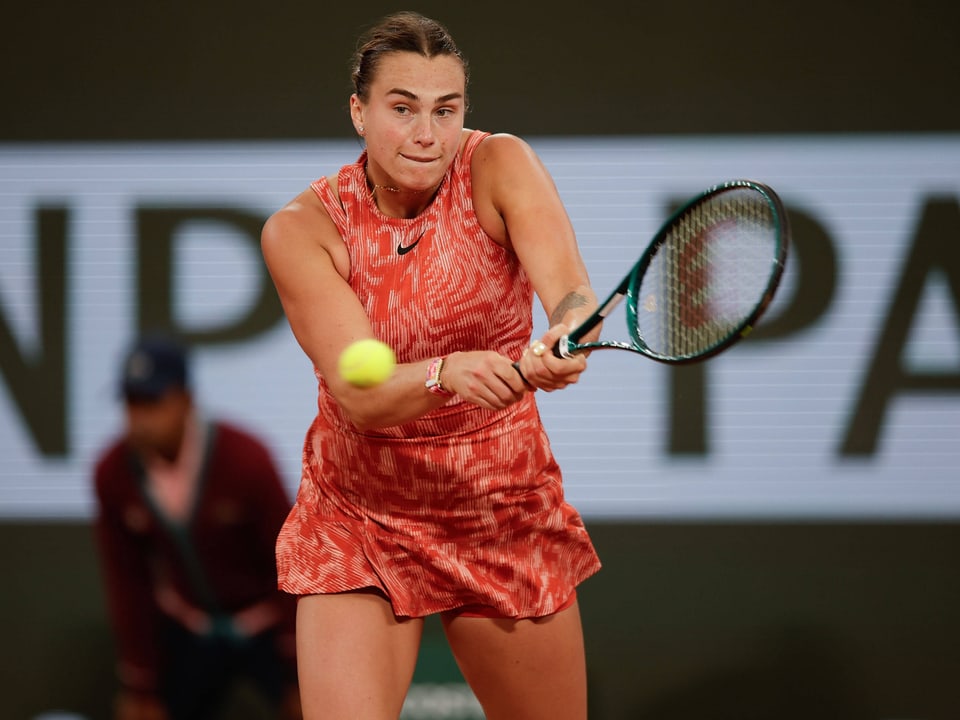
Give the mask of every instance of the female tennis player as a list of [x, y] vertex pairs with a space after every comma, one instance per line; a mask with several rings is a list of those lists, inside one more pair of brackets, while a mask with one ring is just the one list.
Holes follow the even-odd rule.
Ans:
[[[313, 365], [319, 382], [318, 413], [306, 436], [299, 496], [277, 541], [280, 587], [298, 596], [297, 649], [304, 717], [397, 719], [414, 671], [425, 616], [439, 613], [454, 657], [490, 720], [583, 720], [587, 712], [585, 656], [576, 587], [600, 566], [579, 514], [564, 499], [561, 476], [539, 416], [533, 390], [555, 391], [576, 382], [587, 365], [583, 355], [561, 360], [547, 350], [597, 307], [575, 235], [552, 179], [530, 147], [518, 137], [466, 130], [468, 65], [444, 26], [415, 13], [388, 16], [361, 39], [354, 61], [350, 117], [365, 146], [357, 161], [316, 182], [269, 219], [263, 230], [262, 249], [293, 332]], [[355, 388], [337, 375], [338, 357], [349, 343], [372, 337], [392, 345], [400, 362], [390, 379], [374, 388]], [[534, 293], [550, 318], [550, 329], [530, 345]]]

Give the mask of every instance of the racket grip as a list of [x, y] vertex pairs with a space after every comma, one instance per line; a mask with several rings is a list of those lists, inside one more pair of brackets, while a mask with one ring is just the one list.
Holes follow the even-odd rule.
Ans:
[[558, 358], [570, 359], [575, 355], [570, 350], [571, 343], [569, 339], [569, 335], [564, 334], [553, 347], [553, 354]]
[[529, 382], [523, 374], [520, 368], [519, 361], [513, 361], [512, 366], [515, 370], [521, 379], [528, 388], [535, 389]]

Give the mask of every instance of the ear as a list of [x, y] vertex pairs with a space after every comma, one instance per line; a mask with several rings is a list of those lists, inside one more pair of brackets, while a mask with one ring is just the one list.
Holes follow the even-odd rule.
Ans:
[[359, 98], [355, 92], [350, 98], [350, 108], [351, 118], [356, 131], [360, 136], [364, 136], [363, 106]]

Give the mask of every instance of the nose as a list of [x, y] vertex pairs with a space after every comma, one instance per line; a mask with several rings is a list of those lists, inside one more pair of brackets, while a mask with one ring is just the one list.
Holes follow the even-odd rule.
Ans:
[[423, 114], [417, 120], [414, 132], [414, 141], [421, 145], [429, 145], [433, 143], [435, 139], [432, 117], [428, 114]]

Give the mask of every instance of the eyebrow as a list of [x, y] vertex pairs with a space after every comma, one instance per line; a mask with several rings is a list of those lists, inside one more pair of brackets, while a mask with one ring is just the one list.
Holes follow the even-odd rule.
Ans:
[[[387, 92], [388, 95], [393, 94], [397, 94], [414, 101], [420, 101], [419, 96], [412, 92], [401, 88], [393, 88]], [[452, 92], [437, 98], [435, 103], [443, 103], [462, 98], [463, 94], [459, 92]]]

